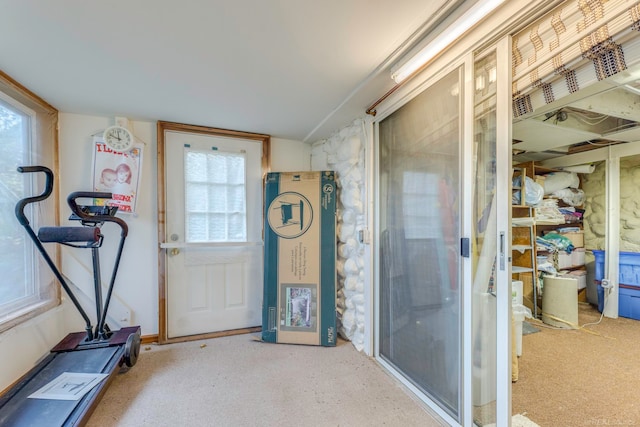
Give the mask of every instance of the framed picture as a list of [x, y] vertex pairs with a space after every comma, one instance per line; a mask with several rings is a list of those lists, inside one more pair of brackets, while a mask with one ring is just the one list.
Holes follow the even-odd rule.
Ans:
[[115, 152], [105, 144], [101, 136], [93, 138], [93, 191], [104, 192], [112, 192], [112, 200], [95, 199], [94, 205], [106, 204], [110, 206], [117, 206], [119, 212], [130, 213], [135, 213], [137, 200], [142, 162], [143, 145], [136, 143], [130, 150], [123, 152]]
[[317, 323], [317, 287], [314, 285], [298, 284], [281, 284], [281, 311], [280, 330], [295, 331], [305, 331], [309, 332], [316, 331]]

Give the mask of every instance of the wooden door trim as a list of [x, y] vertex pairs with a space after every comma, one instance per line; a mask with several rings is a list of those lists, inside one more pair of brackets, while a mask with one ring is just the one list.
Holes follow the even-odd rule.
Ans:
[[[158, 243], [164, 242], [166, 230], [166, 205], [165, 192], [166, 188], [165, 171], [165, 132], [170, 131], [217, 136], [230, 137], [247, 140], [260, 141], [262, 148], [262, 172], [263, 176], [270, 171], [270, 136], [268, 135], [193, 125], [162, 121], [157, 121], [157, 189], [158, 217]], [[254, 332], [261, 328], [249, 328], [172, 338], [168, 338], [167, 321], [167, 305], [166, 250], [158, 246], [158, 343], [162, 344], [219, 337], [237, 334]]]

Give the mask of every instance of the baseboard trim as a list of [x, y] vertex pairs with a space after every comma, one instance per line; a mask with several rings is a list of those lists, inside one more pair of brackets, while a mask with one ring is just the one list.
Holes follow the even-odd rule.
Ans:
[[158, 342], [158, 334], [153, 334], [155, 335], [145, 335], [141, 337], [141, 344], [148, 344], [156, 342]]
[[237, 335], [259, 332], [263, 329], [260, 325], [255, 327], [245, 328], [215, 332], [211, 333], [201, 334], [172, 338], [168, 338], [163, 342], [158, 341], [159, 344], [166, 344], [199, 340], [216, 338]]

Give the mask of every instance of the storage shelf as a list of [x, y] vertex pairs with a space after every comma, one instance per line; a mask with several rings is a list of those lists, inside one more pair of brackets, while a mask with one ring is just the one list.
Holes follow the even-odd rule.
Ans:
[[563, 271], [568, 270], [566, 271], [575, 270], [584, 269], [585, 267], [584, 263], [583, 265], [576, 265], [568, 267], [561, 267], [563, 268], [558, 267], [558, 271]]
[[515, 250], [521, 253], [522, 253], [527, 250], [531, 250], [534, 248], [530, 245], [512, 245], [512, 250]]
[[533, 268], [527, 267], [516, 266], [512, 266], [512, 273], [514, 274], [523, 273], [532, 272], [534, 271]]

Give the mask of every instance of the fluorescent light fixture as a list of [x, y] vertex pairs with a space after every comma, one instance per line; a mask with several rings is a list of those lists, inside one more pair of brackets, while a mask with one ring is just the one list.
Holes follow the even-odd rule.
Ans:
[[501, 4], [505, 0], [480, 0], [443, 32], [428, 44], [413, 57], [392, 73], [391, 77], [399, 84], [434, 57], [481, 20]]

